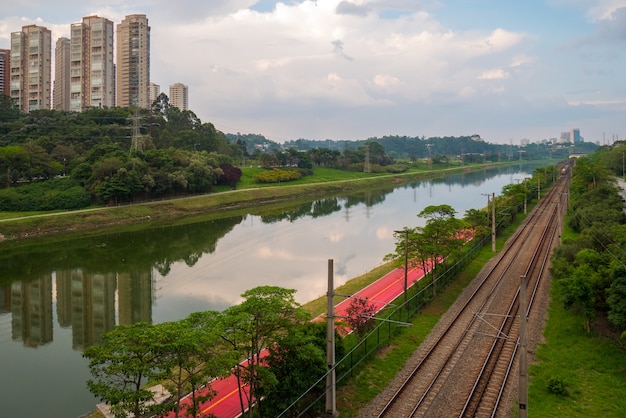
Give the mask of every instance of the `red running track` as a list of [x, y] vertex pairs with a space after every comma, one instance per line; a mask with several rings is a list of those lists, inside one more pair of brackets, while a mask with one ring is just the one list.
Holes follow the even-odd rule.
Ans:
[[[210, 413], [220, 418], [235, 418], [241, 415], [239, 392], [239, 386], [234, 374], [227, 377], [214, 380], [210, 384], [216, 395], [209, 401], [203, 404], [200, 409], [203, 414]], [[404, 268], [397, 268], [353, 295], [355, 297], [366, 298], [377, 306], [377, 312], [404, 293]], [[422, 268], [413, 268], [408, 270], [407, 277], [407, 286], [408, 288], [425, 276]], [[351, 299], [347, 298], [335, 306], [335, 314], [339, 316], [345, 316]], [[173, 418], [175, 413], [171, 413], [166, 417]], [[323, 320], [325, 317], [319, 317], [314, 320]], [[247, 385], [243, 385], [243, 389], [247, 390]], [[244, 397], [244, 406], [248, 406]], [[183, 399], [183, 404], [190, 401]]]

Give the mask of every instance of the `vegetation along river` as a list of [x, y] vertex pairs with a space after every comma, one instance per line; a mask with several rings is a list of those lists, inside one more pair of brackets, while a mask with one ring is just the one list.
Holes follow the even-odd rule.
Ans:
[[97, 401], [85, 387], [90, 375], [81, 351], [98, 341], [101, 335], [116, 325], [143, 321], [153, 323], [182, 319], [195, 310], [221, 310], [239, 302], [241, 292], [260, 285], [273, 285], [297, 289], [296, 299], [302, 304], [326, 293], [327, 259], [334, 259], [336, 286], [381, 264], [384, 255], [394, 250], [393, 231], [422, 223], [416, 215], [427, 205], [450, 204], [461, 218], [467, 209], [486, 207], [487, 194], [500, 193], [502, 187], [528, 176], [537, 166], [517, 165], [472, 173], [450, 175], [442, 179], [415, 182], [392, 189], [355, 193], [342, 197], [323, 199], [270, 211], [260, 216], [246, 215], [132, 232], [122, 232], [75, 239], [34, 239], [26, 245], [4, 248], [0, 252], [0, 366], [4, 376], [0, 393], [1, 416], [38, 417], [42, 416], [75, 417], [94, 409]]

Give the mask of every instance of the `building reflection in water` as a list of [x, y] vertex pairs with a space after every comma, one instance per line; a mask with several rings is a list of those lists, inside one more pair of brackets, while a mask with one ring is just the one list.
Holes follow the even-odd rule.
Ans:
[[22, 341], [25, 346], [32, 347], [36, 347], [47, 344], [52, 341], [53, 334], [52, 307], [52, 278], [50, 274], [46, 274], [34, 280], [27, 282], [19, 282], [11, 284], [11, 290], [12, 338], [17, 341]]
[[59, 326], [72, 329], [72, 345], [75, 350], [81, 351], [90, 346], [99, 343], [103, 334], [110, 330], [117, 324], [128, 325], [138, 322], [152, 322], [152, 310], [154, 282], [151, 268], [142, 271], [138, 269], [119, 273], [94, 273], [78, 268], [69, 270], [57, 270], [55, 276], [48, 274], [27, 282], [23, 281], [11, 284], [9, 288], [0, 288], [0, 314], [10, 312], [12, 316], [12, 340], [21, 341], [26, 346], [35, 348], [51, 342], [53, 338], [53, 291], [56, 290], [56, 312]]

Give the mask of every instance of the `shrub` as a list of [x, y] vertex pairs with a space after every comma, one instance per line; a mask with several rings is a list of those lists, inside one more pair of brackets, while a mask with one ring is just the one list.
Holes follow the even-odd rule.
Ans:
[[222, 174], [218, 176], [217, 181], [217, 185], [226, 185], [235, 188], [242, 175], [241, 169], [230, 165], [225, 164], [220, 167], [222, 170]]
[[386, 168], [387, 172], [392, 173], [400, 173], [405, 172], [408, 170], [408, 166], [405, 164], [391, 164], [393, 165], [386, 166]]
[[67, 179], [56, 179], [38, 183], [30, 184], [12, 188], [0, 190], [0, 211], [42, 211], [76, 209], [84, 208], [91, 204], [91, 199], [89, 193], [82, 187]]
[[287, 170], [276, 168], [256, 174], [253, 178], [256, 183], [275, 183], [299, 180], [302, 176], [298, 170]]
[[554, 376], [548, 379], [547, 385], [548, 393], [563, 397], [568, 396], [568, 392], [564, 382], [562, 378]]

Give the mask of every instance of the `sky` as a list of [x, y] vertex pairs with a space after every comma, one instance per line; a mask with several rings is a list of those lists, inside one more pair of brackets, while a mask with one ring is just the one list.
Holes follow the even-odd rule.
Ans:
[[10, 33], [32, 23], [52, 30], [53, 48], [57, 38], [70, 35], [69, 26], [92, 14], [107, 18], [118, 24], [127, 14], [147, 14], [151, 28], [151, 79], [168, 95], [170, 85], [179, 82], [189, 86], [189, 107], [200, 119], [227, 133], [260, 134], [278, 143], [301, 138], [316, 140], [358, 140], [389, 135], [416, 137], [478, 135], [490, 143], [519, 144], [521, 139], [539, 140], [552, 138], [577, 127], [586, 141], [607, 144], [626, 136], [626, 0], [282, 0], [140, 0], [31, 0], [27, 2], [0, 0], [0, 48], [10, 49]]

